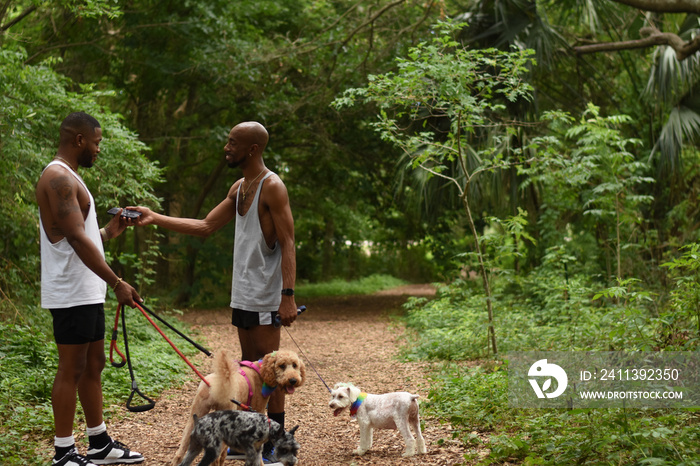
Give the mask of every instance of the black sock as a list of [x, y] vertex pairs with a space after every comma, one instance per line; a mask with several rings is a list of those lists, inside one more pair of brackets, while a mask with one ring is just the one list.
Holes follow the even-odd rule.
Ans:
[[68, 447], [61, 447], [55, 446], [55, 454], [54, 459], [58, 461], [59, 460], [69, 453], [75, 449], [75, 445], [72, 445]]
[[111, 441], [111, 439], [107, 432], [103, 432], [93, 436], [89, 436], [89, 446], [91, 449], [95, 449], [99, 450], [103, 448], [108, 445]]
[[268, 417], [272, 420], [280, 424], [283, 429], [284, 429], [285, 417], [285, 412], [277, 413], [269, 413], [268, 411]]

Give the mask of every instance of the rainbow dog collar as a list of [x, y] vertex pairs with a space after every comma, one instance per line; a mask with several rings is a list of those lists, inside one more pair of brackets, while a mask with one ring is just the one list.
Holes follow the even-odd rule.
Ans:
[[362, 404], [366, 398], [368, 394], [365, 392], [361, 392], [355, 402], [354, 401], [350, 407], [350, 416], [354, 418], [356, 416], [357, 412]]

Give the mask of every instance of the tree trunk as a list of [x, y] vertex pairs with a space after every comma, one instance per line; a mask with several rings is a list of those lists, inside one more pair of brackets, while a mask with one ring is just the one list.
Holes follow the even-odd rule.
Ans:
[[488, 277], [483, 258], [482, 252], [480, 248], [479, 236], [474, 223], [468, 200], [468, 192], [469, 186], [467, 185], [464, 191], [462, 198], [465, 210], [472, 233], [474, 237], [477, 255], [485, 293], [487, 302], [488, 326], [488, 332], [489, 338], [494, 355], [498, 355], [498, 350], [496, 342], [495, 331], [493, 321], [492, 298]]

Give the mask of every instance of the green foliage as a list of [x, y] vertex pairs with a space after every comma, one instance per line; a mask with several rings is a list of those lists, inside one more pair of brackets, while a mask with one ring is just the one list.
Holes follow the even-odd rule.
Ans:
[[[522, 78], [531, 60], [531, 51], [504, 52], [494, 49], [467, 49], [451, 38], [458, 25], [439, 23], [436, 38], [419, 44], [408, 51], [408, 58], [397, 58], [397, 71], [368, 77], [369, 82], [366, 87], [346, 90], [333, 104], [336, 108], [351, 106], [358, 102], [372, 102], [380, 108], [377, 120], [371, 124], [383, 139], [391, 142], [411, 157], [413, 167], [421, 167], [438, 177], [447, 171], [448, 162], [466, 158], [469, 148], [479, 154], [475, 157], [483, 168], [499, 164], [501, 157], [510, 155], [494, 151], [490, 141], [483, 147], [474, 137], [480, 127], [487, 125], [499, 127], [504, 133], [509, 124], [502, 120], [507, 103], [530, 98], [531, 86]], [[410, 122], [409, 131], [403, 125]], [[469, 172], [461, 175], [470, 178]]]
[[[621, 136], [619, 126], [631, 120], [625, 116], [600, 117], [598, 108], [589, 104], [588, 110], [583, 115], [580, 124], [571, 128], [567, 133], [567, 137], [577, 140], [577, 149], [572, 152], [572, 161], [577, 168], [576, 173], [584, 176], [574, 188], [583, 189], [584, 214], [591, 215], [596, 218], [602, 228], [610, 228], [610, 238], [601, 238], [613, 244], [613, 248], [616, 252], [617, 270], [616, 275], [618, 279], [622, 279], [622, 267], [621, 248], [634, 248], [635, 242], [622, 243], [623, 238], [631, 238], [644, 220], [639, 207], [652, 202], [653, 196], [640, 194], [634, 189], [643, 183], [653, 183], [655, 179], [642, 175], [649, 169], [645, 163], [637, 161], [632, 153], [628, 152], [627, 147], [642, 142], [636, 139], [626, 139]], [[606, 217], [613, 221], [601, 222]]]
[[[484, 429], [492, 429], [502, 425], [505, 419], [509, 418], [509, 411], [501, 409], [503, 405], [507, 404], [507, 382], [506, 371], [501, 366], [485, 363], [481, 366], [468, 367], [455, 363], [444, 363], [433, 371], [431, 377], [431, 388], [428, 394], [430, 402], [426, 404], [430, 413], [448, 421], [455, 426], [479, 426], [479, 430]], [[471, 442], [469, 432], [459, 431], [454, 435], [468, 435], [461, 440], [468, 444]]]
[[681, 256], [662, 265], [668, 269], [675, 286], [670, 294], [669, 301], [667, 305], [660, 314], [658, 319], [660, 338], [663, 345], [678, 351], [696, 350], [700, 345], [700, 244], [692, 243], [683, 247]]
[[301, 283], [296, 288], [296, 293], [300, 299], [324, 296], [358, 295], [371, 294], [382, 290], [404, 285], [406, 282], [391, 276], [375, 274], [358, 280], [349, 281], [337, 279], [326, 282], [312, 283]]
[[[112, 93], [99, 91], [84, 85], [80, 93], [65, 90], [71, 85], [70, 81], [56, 73], [49, 63], [33, 66], [24, 64], [26, 53], [3, 48], [0, 52], [0, 152], [0, 170], [8, 174], [7, 182], [0, 185], [0, 208], [5, 214], [0, 220], [0, 270], [0, 315], [31, 320], [31, 316], [24, 317], [16, 309], [24, 303], [31, 309], [38, 295], [39, 255], [37, 230], [38, 212], [34, 195], [34, 186], [43, 168], [53, 157], [57, 142], [59, 125], [67, 114], [78, 109], [91, 113], [101, 122], [104, 138], [96, 167], [81, 172], [97, 203], [98, 217], [106, 219], [106, 210], [110, 207], [136, 203], [158, 204], [152, 190], [160, 175], [160, 170], [144, 156], [146, 146], [137, 139], [135, 134], [124, 127], [120, 116], [107, 110], [101, 102], [110, 100]], [[118, 257], [120, 252], [111, 250]]]
[[[494, 324], [500, 335], [501, 351], [558, 351], [589, 350], [608, 351], [625, 349], [650, 351], [658, 348], [660, 344], [656, 329], [658, 324], [649, 292], [634, 290], [634, 281], [627, 281], [598, 293], [583, 275], [563, 276], [559, 270], [543, 265], [524, 279], [504, 277], [494, 281]], [[411, 298], [405, 306], [408, 311], [407, 324], [420, 338], [407, 348], [407, 357], [453, 360], [479, 359], [487, 356], [486, 328], [488, 323], [483, 315], [484, 298], [476, 282], [459, 280], [438, 289], [437, 299]], [[600, 303], [595, 301], [604, 296], [617, 298]]]
[[[511, 463], [533, 465], [585, 464], [691, 465], [700, 462], [700, 452], [696, 449], [700, 436], [696, 417], [692, 412], [668, 410], [634, 411], [625, 409], [573, 410], [527, 410], [508, 407], [507, 364], [484, 362], [480, 366], [470, 367], [454, 364], [444, 364], [435, 373], [425, 412], [450, 421], [454, 429], [453, 436], [461, 440], [469, 453], [465, 456], [470, 464], [484, 465]], [[489, 452], [485, 457], [481, 454], [485, 449]]]
[[[305, 293], [304, 282], [340, 278], [329, 290], [306, 293], [365, 292], [344, 287], [344, 280], [376, 273], [423, 281], [460, 277], [431, 302], [411, 301], [409, 323], [421, 337], [410, 356], [457, 360], [483, 357], [487, 353], [485, 307], [492, 306], [502, 349], [697, 349], [700, 327], [696, 247], [698, 239], [698, 151], [692, 142], [698, 131], [697, 59], [678, 60], [670, 47], [619, 51], [614, 54], [574, 54], [570, 46], [585, 37], [593, 41], [637, 39], [648, 21], [689, 41], [697, 32], [697, 17], [658, 13], [653, 18], [616, 2], [435, 2], [268, 0], [163, 2], [102, 0], [8, 1], [0, 11], [0, 168], [6, 176], [0, 190], [0, 321], [48, 336], [48, 321], [36, 305], [38, 294], [37, 216], [32, 190], [40, 171], [53, 154], [58, 125], [67, 112], [83, 108], [101, 119], [106, 139], [97, 166], [83, 173], [96, 198], [100, 214], [113, 205], [145, 203], [172, 215], [201, 217], [225, 197], [238, 172], [226, 172], [219, 152], [230, 126], [246, 118], [262, 121], [272, 133], [265, 161], [287, 183], [296, 223], [299, 293]], [[587, 413], [513, 413], [502, 406], [502, 368], [437, 378], [432, 396], [446, 404], [440, 416], [498, 431], [491, 437], [489, 462], [682, 464], [697, 459], [684, 451], [698, 440], [685, 413], [662, 416], [617, 412], [594, 417]], [[130, 230], [108, 247], [109, 263], [143, 292], [210, 305], [227, 302], [232, 232], [227, 228], [205, 241], [147, 230]], [[47, 402], [14, 400], [18, 410], [0, 428], [3, 438], [32, 438], [15, 425], [24, 416], [40, 429], [48, 425]], [[479, 260], [485, 277], [493, 282], [493, 296], [480, 292]], [[434, 20], [452, 16], [467, 22], [456, 27]], [[476, 403], [461, 403], [462, 381]], [[7, 459], [26, 445], [8, 442]], [[465, 444], [480, 441], [465, 429]]]

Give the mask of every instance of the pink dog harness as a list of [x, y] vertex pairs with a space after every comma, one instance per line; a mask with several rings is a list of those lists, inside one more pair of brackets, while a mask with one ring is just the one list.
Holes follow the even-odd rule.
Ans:
[[[260, 366], [263, 360], [261, 359], [255, 362], [245, 361], [239, 361], [239, 365], [247, 367], [254, 370], [260, 376]], [[247, 376], [246, 372], [242, 369], [240, 369], [239, 372], [243, 377], [248, 385], [249, 390], [248, 399], [246, 404], [249, 405], [251, 404], [253, 396], [253, 390], [252, 385], [250, 381]], [[271, 387], [263, 381], [262, 390], [261, 389], [263, 398], [268, 398], [272, 393], [276, 387]]]

